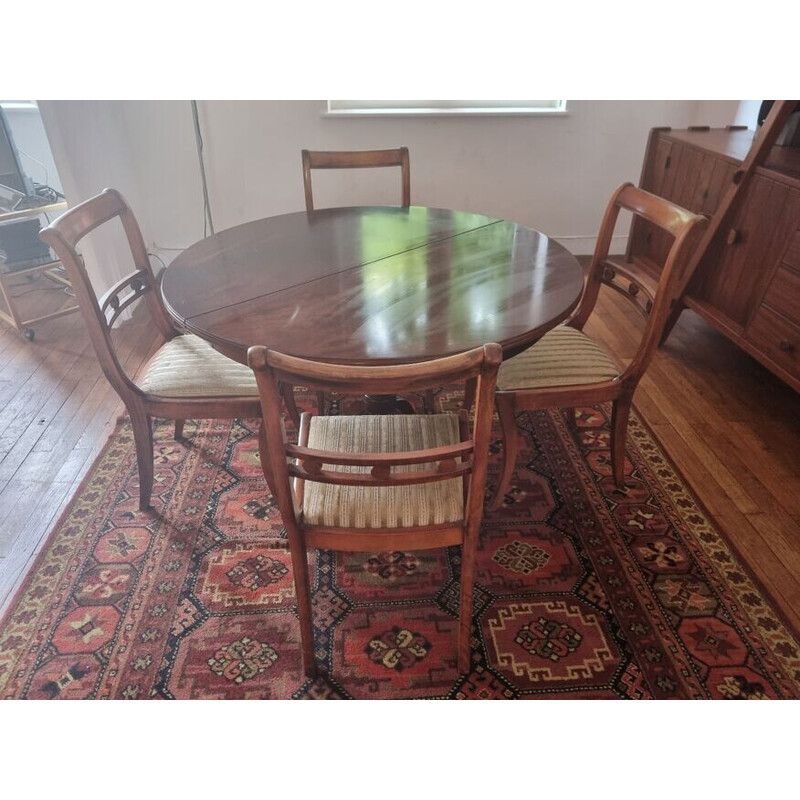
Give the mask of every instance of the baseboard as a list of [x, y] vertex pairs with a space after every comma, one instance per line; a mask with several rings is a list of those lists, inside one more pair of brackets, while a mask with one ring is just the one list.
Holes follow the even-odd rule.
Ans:
[[[590, 255], [593, 253], [596, 243], [597, 236], [551, 236], [550, 238], [554, 239], [565, 247], [575, 255]], [[620, 253], [625, 251], [627, 244], [628, 234], [621, 234], [612, 237], [611, 253]]]

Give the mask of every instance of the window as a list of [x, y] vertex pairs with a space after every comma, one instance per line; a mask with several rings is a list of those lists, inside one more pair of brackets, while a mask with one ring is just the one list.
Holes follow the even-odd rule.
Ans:
[[0, 108], [7, 110], [24, 110], [29, 111], [38, 110], [35, 101], [27, 100], [0, 100]]
[[404, 115], [511, 115], [562, 114], [566, 112], [566, 100], [327, 100], [327, 114], [331, 116]]

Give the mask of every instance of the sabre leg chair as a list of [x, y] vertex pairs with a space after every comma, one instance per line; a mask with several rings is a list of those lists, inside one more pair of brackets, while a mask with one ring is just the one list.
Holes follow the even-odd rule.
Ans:
[[[299, 612], [304, 672], [312, 678], [316, 673], [307, 549], [314, 548], [362, 552], [429, 549], [461, 544], [462, 554], [457, 660], [459, 673], [469, 672], [474, 572], [478, 532], [482, 517], [492, 413], [492, 398], [502, 349], [495, 343], [458, 355], [409, 366], [350, 367], [312, 362], [256, 347], [249, 348], [248, 361], [255, 373], [263, 409], [260, 454], [265, 477], [274, 488], [289, 542]], [[475, 419], [470, 428], [467, 413], [424, 415], [338, 416], [302, 415], [297, 445], [287, 443], [280, 408], [280, 384], [303, 385], [318, 390], [372, 393], [387, 393], [477, 379]]]
[[[185, 419], [260, 417], [261, 411], [255, 379], [250, 369], [223, 356], [196, 335], [178, 333], [164, 307], [139, 226], [132, 211], [118, 191], [107, 189], [98, 195], [72, 208], [40, 232], [40, 238], [52, 248], [66, 269], [98, 360], [106, 377], [125, 405], [131, 420], [136, 450], [139, 475], [140, 510], [149, 509], [154, 476], [152, 426], [152, 417], [175, 419], [175, 438], [181, 438]], [[120, 219], [136, 270], [116, 283], [98, 300], [88, 275], [83, 258], [76, 249], [80, 241], [93, 230], [116, 219]], [[125, 372], [117, 356], [111, 336], [112, 328], [123, 312], [141, 297], [152, 322], [165, 341], [144, 368], [140, 378], [134, 381]], [[299, 420], [290, 388], [281, 389], [290, 412]]]
[[[401, 206], [410, 207], [410, 170], [409, 151], [405, 146], [397, 149], [357, 151], [316, 151], [302, 150], [302, 165], [306, 208], [308, 212], [314, 211], [314, 206], [311, 171], [315, 169], [349, 169], [395, 167], [401, 167], [401, 187], [402, 195]], [[424, 394], [426, 411], [432, 412], [434, 407], [434, 390], [428, 390]], [[324, 392], [317, 395], [318, 414], [324, 413], [325, 403]]]
[[[517, 413], [524, 411], [612, 402], [610, 454], [614, 482], [623, 487], [626, 433], [633, 395], [658, 346], [671, 311], [680, 298], [690, 277], [689, 268], [692, 255], [707, 224], [707, 220], [661, 198], [625, 183], [615, 192], [605, 212], [581, 301], [570, 321], [548, 332], [533, 346], [503, 363], [499, 371], [495, 403], [502, 427], [503, 445], [501, 474], [490, 504], [491, 509], [498, 508], [506, 495], [513, 475], [518, 451]], [[582, 330], [593, 310], [602, 284], [607, 284], [633, 302], [647, 319], [643, 335], [633, 359], [624, 369]], [[663, 267], [608, 256], [618, 213], [623, 209], [644, 218], [670, 235], [673, 240]]]

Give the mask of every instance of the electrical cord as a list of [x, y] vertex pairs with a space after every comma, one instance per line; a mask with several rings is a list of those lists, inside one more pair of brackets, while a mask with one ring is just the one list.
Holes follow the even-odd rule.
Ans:
[[166, 269], [166, 264], [162, 258], [158, 255], [154, 253], [148, 251], [147, 255], [150, 257], [157, 259], [161, 264], [164, 269]]
[[209, 227], [212, 235], [214, 234], [214, 226], [211, 211], [207, 185], [203, 153], [204, 149], [204, 145], [200, 125], [197, 101], [190, 101], [193, 118], [196, 142], [202, 183], [204, 202], [203, 208], [204, 212], [204, 238], [207, 237]]

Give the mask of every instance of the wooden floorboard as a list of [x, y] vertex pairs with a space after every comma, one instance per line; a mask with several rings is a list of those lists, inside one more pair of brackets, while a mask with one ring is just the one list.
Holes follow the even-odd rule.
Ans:
[[[658, 438], [659, 442], [713, 518], [794, 627], [800, 631], [800, 461], [800, 396], [695, 314], [689, 311], [685, 311], [665, 345], [658, 351], [635, 396], [634, 405]], [[618, 356], [631, 356], [630, 343], [642, 332], [644, 320], [617, 295], [604, 289], [597, 307], [585, 330]]]
[[[693, 313], [685, 312], [665, 346], [659, 350], [636, 395], [634, 404], [700, 500], [793, 625], [800, 627], [800, 397]], [[107, 439], [123, 409], [98, 367], [80, 317], [73, 315], [39, 325], [32, 343], [0, 324], [0, 609], [5, 605]], [[586, 330], [624, 362], [633, 354], [644, 321], [617, 293], [604, 290]], [[135, 316], [119, 330], [120, 356], [129, 374], [135, 374], [157, 345], [155, 334], [144, 318]]]

